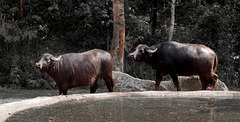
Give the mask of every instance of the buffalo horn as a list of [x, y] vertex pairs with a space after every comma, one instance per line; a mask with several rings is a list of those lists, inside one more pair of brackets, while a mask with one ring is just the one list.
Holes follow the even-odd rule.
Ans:
[[60, 60], [62, 56], [60, 54], [60, 56], [56, 58], [57, 57], [51, 57], [51, 60], [55, 61], [59, 61]]
[[42, 69], [43, 63], [42, 65], [42, 60], [40, 63], [40, 69]]
[[146, 51], [150, 53], [153, 53], [157, 51], [157, 48], [153, 50], [151, 49], [147, 49]]

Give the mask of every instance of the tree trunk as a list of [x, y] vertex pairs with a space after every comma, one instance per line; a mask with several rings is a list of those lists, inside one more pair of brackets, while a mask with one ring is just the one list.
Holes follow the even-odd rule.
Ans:
[[111, 51], [110, 52], [112, 56], [113, 60], [113, 70], [119, 71], [123, 72], [124, 64], [124, 52], [125, 34], [125, 27], [124, 10], [124, 0], [113, 0], [113, 15], [114, 20], [113, 31], [113, 35], [111, 47]]
[[169, 30], [169, 39], [167, 40], [172, 41], [174, 28], [175, 18], [175, 0], [170, 0], [172, 1], [171, 4], [171, 18]]
[[20, 16], [22, 19], [24, 15], [23, 12], [24, 12], [23, 5], [23, 0], [20, 0]]

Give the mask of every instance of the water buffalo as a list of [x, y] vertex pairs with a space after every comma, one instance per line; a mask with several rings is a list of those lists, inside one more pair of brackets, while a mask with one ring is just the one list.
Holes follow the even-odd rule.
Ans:
[[159, 91], [159, 86], [163, 76], [169, 74], [170, 74], [171, 77], [178, 91], [181, 91], [181, 88], [179, 86], [178, 75], [186, 76], [195, 75], [199, 75], [202, 83], [202, 90], [206, 90], [209, 85], [211, 85], [211, 90], [214, 90], [218, 76], [215, 72], [216, 72], [218, 61], [217, 56], [214, 51], [210, 49], [210, 48], [203, 45], [197, 44], [186, 44], [170, 41], [169, 42], [165, 42], [149, 47], [146, 45], [141, 44], [137, 46], [136, 50], [128, 55], [137, 61], [143, 61], [148, 64], [152, 66], [153, 69], [156, 69], [157, 74], [156, 77], [156, 84], [155, 89]]
[[111, 56], [108, 52], [98, 49], [94, 49], [89, 51], [81, 53], [72, 53], [64, 54], [58, 57], [54, 57], [53, 55], [46, 53], [42, 54], [40, 58], [40, 60], [35, 61], [35, 67], [42, 70], [46, 71], [55, 81], [57, 85], [59, 90], [59, 94], [61, 94], [66, 95], [69, 88], [75, 87], [78, 86], [85, 86], [90, 85], [90, 93], [96, 93], [94, 92], [98, 89], [97, 82], [98, 78], [103, 78], [108, 89], [110, 93], [111, 92], [113, 91], [114, 81], [112, 78], [112, 60]]

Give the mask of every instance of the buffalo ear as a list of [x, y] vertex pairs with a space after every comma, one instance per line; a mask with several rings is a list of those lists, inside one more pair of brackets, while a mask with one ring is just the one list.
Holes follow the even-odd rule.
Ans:
[[33, 64], [37, 63], [39, 60], [35, 60], [37, 59], [33, 60], [30, 60], [30, 63]]
[[38, 61], [39, 60], [30, 60], [30, 64], [33, 66], [35, 66]]

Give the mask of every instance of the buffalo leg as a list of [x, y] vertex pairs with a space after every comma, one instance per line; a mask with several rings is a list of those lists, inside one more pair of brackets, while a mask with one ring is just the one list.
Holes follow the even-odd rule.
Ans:
[[158, 73], [157, 74], [156, 79], [156, 83], [155, 90], [158, 91], [159, 91], [159, 86], [162, 80], [162, 75]]
[[67, 93], [68, 89], [63, 89], [62, 92], [61, 96], [62, 95], [67, 95]]
[[60, 96], [62, 93], [62, 91], [60, 86], [58, 86], [59, 94]]
[[181, 91], [181, 89], [179, 85], [179, 82], [177, 74], [170, 74], [171, 78], [172, 78], [173, 82], [177, 88], [177, 91]]
[[95, 93], [98, 87], [97, 82], [98, 79], [96, 79], [93, 84], [90, 85], [90, 93]]
[[67, 93], [68, 89], [64, 88], [66, 89], [60, 88], [59, 91], [59, 95], [67, 95]]
[[66, 83], [62, 85], [61, 88], [61, 95], [67, 95], [68, 87], [67, 83]]
[[68, 87], [69, 86], [67, 86], [61, 85], [63, 86], [58, 86], [59, 91], [59, 95], [67, 95]]
[[209, 81], [212, 83], [211, 90], [214, 91], [214, 89], [216, 86], [216, 84], [218, 76], [217, 74], [213, 73], [211, 76], [211, 78], [209, 78]]
[[110, 77], [105, 77], [103, 78], [107, 87], [109, 92], [113, 92], [113, 86], [114, 86], [113, 82], [114, 82], [112, 78]]
[[200, 76], [200, 78], [202, 85], [202, 90], [206, 90], [208, 85], [209, 85], [208, 79], [203, 76]]

